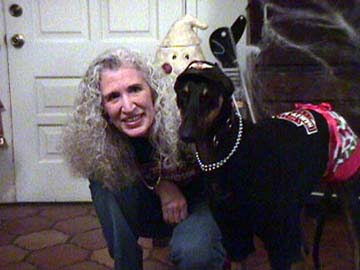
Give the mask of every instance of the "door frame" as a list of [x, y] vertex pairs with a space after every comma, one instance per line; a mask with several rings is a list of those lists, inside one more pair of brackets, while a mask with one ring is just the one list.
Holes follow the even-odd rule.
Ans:
[[0, 72], [1, 76], [0, 85], [0, 98], [6, 110], [2, 114], [3, 127], [4, 131], [4, 136], [7, 142], [6, 146], [0, 147], [0, 203], [16, 202], [15, 172], [14, 160], [13, 137], [12, 127], [11, 106], [10, 89], [8, 67], [8, 61], [7, 52], [8, 48], [6, 43], [5, 18], [5, 13], [3, 1], [0, 1]]

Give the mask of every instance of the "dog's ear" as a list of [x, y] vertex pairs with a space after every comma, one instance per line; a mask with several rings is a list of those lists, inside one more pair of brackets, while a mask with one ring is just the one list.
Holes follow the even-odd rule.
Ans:
[[186, 83], [187, 82], [183, 79], [181, 80], [177, 79], [174, 84], [174, 88], [175, 92], [177, 92], [182, 89], [183, 89]]

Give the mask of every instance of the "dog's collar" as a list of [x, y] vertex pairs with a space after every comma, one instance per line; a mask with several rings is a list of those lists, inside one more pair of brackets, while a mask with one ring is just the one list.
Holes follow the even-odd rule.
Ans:
[[230, 159], [237, 149], [240, 143], [242, 137], [243, 129], [243, 124], [242, 117], [234, 97], [233, 95], [233, 102], [236, 109], [236, 113], [234, 113], [238, 116], [239, 120], [238, 132], [236, 140], [234, 145], [232, 149], [227, 156], [223, 159], [217, 162], [206, 164], [203, 163], [200, 158], [199, 153], [197, 150], [195, 153], [196, 159], [199, 166], [200, 166], [201, 170], [207, 172], [212, 171], [221, 167]]

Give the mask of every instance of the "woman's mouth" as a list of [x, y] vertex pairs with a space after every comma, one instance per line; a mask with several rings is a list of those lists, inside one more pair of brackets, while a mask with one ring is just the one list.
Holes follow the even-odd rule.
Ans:
[[138, 121], [140, 118], [141, 120], [142, 115], [134, 115], [136, 116], [128, 117], [126, 118], [122, 120], [122, 121], [126, 123], [130, 123]]
[[138, 126], [142, 123], [142, 119], [144, 115], [145, 114], [138, 114], [136, 115], [122, 119], [122, 122], [126, 127], [131, 128], [136, 128]]

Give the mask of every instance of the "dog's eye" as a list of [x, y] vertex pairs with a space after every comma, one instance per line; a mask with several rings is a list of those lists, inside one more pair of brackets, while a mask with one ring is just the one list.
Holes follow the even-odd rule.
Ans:
[[208, 88], [204, 88], [201, 93], [200, 98], [201, 101], [204, 101], [208, 99], [209, 95], [209, 93]]
[[177, 56], [175, 53], [172, 57], [173, 61], [174, 60], [178, 57]]
[[187, 102], [189, 98], [189, 90], [186, 86], [185, 88], [179, 89], [177, 92], [177, 96], [176, 100], [179, 107], [182, 108], [185, 106], [186, 106]]
[[189, 86], [186, 86], [182, 88], [182, 93], [186, 95], [188, 95], [190, 91], [188, 87]]
[[207, 96], [208, 92], [208, 89], [206, 88], [204, 88], [201, 94], [203, 97]]
[[187, 54], [183, 57], [185, 57], [185, 59], [189, 60], [190, 58], [189, 54]]

